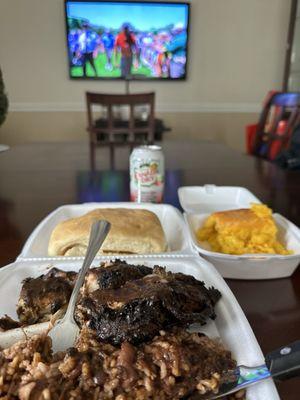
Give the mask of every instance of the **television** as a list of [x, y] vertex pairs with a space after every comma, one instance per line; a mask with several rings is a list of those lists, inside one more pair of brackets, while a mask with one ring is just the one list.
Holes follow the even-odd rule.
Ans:
[[124, 79], [181, 80], [186, 78], [188, 49], [189, 14], [190, 8], [189, 3], [183, 2], [120, 1], [93, 1], [65, 0], [66, 29], [69, 66], [69, 76], [73, 79]]

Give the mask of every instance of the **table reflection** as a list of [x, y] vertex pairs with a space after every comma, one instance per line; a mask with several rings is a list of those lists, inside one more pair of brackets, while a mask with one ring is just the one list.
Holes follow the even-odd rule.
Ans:
[[[130, 198], [129, 185], [129, 171], [122, 171], [110, 170], [108, 171], [78, 171], [76, 177], [76, 185], [77, 195], [76, 199], [77, 203], [94, 202], [128, 202]], [[164, 203], [170, 204], [178, 208], [180, 208], [177, 191], [179, 187], [183, 185], [183, 175], [181, 170], [166, 170], [165, 177]]]
[[94, 202], [106, 202], [129, 201], [129, 174], [125, 171], [115, 171], [112, 170], [108, 171], [80, 171], [77, 175], [77, 203]]

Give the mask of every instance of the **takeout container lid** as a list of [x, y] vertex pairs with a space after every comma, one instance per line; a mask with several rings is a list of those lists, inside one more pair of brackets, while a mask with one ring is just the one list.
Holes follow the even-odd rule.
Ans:
[[[205, 282], [207, 286], [213, 286], [222, 292], [222, 296], [216, 307], [217, 319], [208, 321], [204, 326], [194, 325], [194, 329], [205, 333], [212, 338], [220, 338], [223, 343], [232, 353], [238, 363], [251, 366], [259, 365], [264, 362], [264, 358], [254, 334], [239, 304], [230, 289], [215, 268], [208, 262], [197, 255], [172, 255], [161, 259], [154, 257], [146, 259], [142, 257], [134, 259], [127, 257], [122, 257], [130, 263], [145, 264], [153, 267], [158, 264], [173, 272], [180, 272], [191, 275], [197, 279]], [[42, 261], [36, 260], [30, 261], [20, 260], [0, 270], [0, 309], [2, 314], [7, 314], [13, 318], [17, 317], [15, 310], [22, 284], [23, 279], [27, 277], [36, 277], [48, 271], [52, 266], [67, 271], [73, 270], [78, 271], [82, 264], [81, 260], [76, 261], [65, 259], [40, 262]], [[47, 332], [48, 322], [30, 326], [24, 333], [22, 329], [0, 332], [0, 346], [5, 347], [10, 345], [18, 339], [24, 339], [26, 334], [30, 336]], [[247, 400], [279, 400], [278, 393], [272, 380], [267, 380], [247, 389]], [[107, 256], [98, 260], [94, 260], [92, 265], [96, 266], [101, 261], [107, 261]]]
[[185, 212], [192, 213], [198, 212], [203, 213], [210, 213], [214, 212], [240, 208], [249, 208], [252, 203], [260, 203], [262, 202], [247, 189], [242, 187], [226, 186], [217, 186], [213, 184], [207, 184], [203, 186], [186, 186], [178, 188], [178, 195], [181, 206]]
[[283, 278], [291, 276], [299, 264], [300, 260], [300, 229], [284, 217], [279, 214], [273, 214], [277, 226], [279, 230], [279, 240], [286, 244], [287, 248], [295, 252], [291, 255], [263, 254], [255, 254], [233, 255], [220, 253], [212, 251], [207, 243], [200, 243], [196, 237], [196, 232], [206, 219], [213, 212], [241, 208], [249, 208], [252, 203], [262, 203], [250, 191], [245, 188], [239, 187], [220, 187], [213, 185], [207, 185], [196, 187], [183, 187], [179, 188], [178, 193], [181, 206], [185, 210], [184, 217], [189, 229], [190, 240], [195, 250], [214, 265], [224, 278], [251, 280], [257, 280]]

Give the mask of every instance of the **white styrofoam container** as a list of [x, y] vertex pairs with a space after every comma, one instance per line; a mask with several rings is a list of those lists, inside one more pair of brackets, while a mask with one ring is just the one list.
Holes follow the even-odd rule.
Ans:
[[249, 208], [252, 203], [260, 203], [262, 202], [247, 189], [242, 187], [222, 186], [218, 186], [210, 184], [202, 186], [193, 186], [179, 187], [178, 192], [179, 200], [182, 207], [188, 214], [189, 212], [196, 213], [196, 212], [203, 213], [212, 213], [212, 212], [229, 210], [239, 208]]
[[[62, 221], [72, 218], [81, 216], [88, 212], [97, 208], [119, 208], [146, 209], [156, 214], [162, 225], [168, 245], [168, 252], [162, 254], [172, 253], [170, 254], [183, 253], [191, 253], [192, 250], [188, 238], [187, 228], [182, 215], [175, 207], [165, 204], [160, 204], [144, 203], [140, 204], [136, 203], [117, 202], [115, 203], [88, 203], [72, 205], [64, 205], [56, 209], [40, 222], [31, 234], [27, 240], [18, 259], [37, 258], [50, 258], [48, 255], [48, 245], [51, 233], [57, 224]], [[81, 259], [84, 257], [50, 257], [55, 259], [64, 258]]]
[[[199, 329], [212, 338], [220, 337], [225, 346], [230, 349], [238, 364], [253, 366], [264, 364], [264, 358], [254, 334], [241, 308], [228, 286], [212, 265], [198, 256], [176, 256], [159, 259], [155, 257], [141, 257], [135, 259], [124, 257], [128, 262], [145, 264], [150, 266], [159, 265], [165, 266], [168, 270], [193, 275], [196, 279], [205, 281], [207, 286], [213, 286], [221, 291], [222, 297], [216, 306], [217, 317], [215, 321], [210, 321], [204, 326]], [[81, 266], [80, 260], [66, 260], [38, 261], [18, 261], [0, 270], [0, 311], [16, 319], [15, 310], [23, 279], [27, 277], [36, 277], [45, 272], [52, 266], [65, 270], [78, 270]], [[278, 393], [272, 380], [267, 380], [249, 388], [247, 392], [247, 400], [279, 400]], [[4, 347], [14, 342], [16, 338], [21, 339], [23, 334], [20, 329], [0, 334], [0, 347]], [[47, 328], [44, 323], [39, 329], [30, 328], [35, 333], [41, 333]], [[97, 266], [101, 259], [99, 259], [92, 264]]]
[[193, 246], [199, 253], [214, 265], [222, 276], [226, 278], [239, 279], [271, 279], [287, 277], [291, 276], [296, 269], [300, 262], [300, 230], [289, 221], [279, 214], [273, 214], [277, 226], [279, 230], [279, 240], [295, 253], [291, 255], [255, 254], [234, 255], [224, 254], [212, 251], [207, 242], [199, 242], [196, 237], [196, 230], [203, 225], [205, 220], [211, 214], [185, 214], [184, 216], [189, 227]]
[[286, 245], [288, 249], [293, 250], [295, 254], [289, 255], [255, 254], [235, 255], [230, 255], [211, 251], [209, 244], [204, 242], [199, 242], [196, 237], [196, 232], [203, 224], [205, 220], [212, 212], [241, 208], [249, 208], [252, 203], [260, 203], [259, 199], [246, 189], [239, 187], [220, 187], [213, 185], [206, 185], [202, 187], [181, 187], [178, 191], [180, 203], [185, 212], [184, 217], [189, 228], [190, 237], [193, 248], [214, 265], [223, 277], [234, 279], [252, 279], [256, 280], [281, 278], [291, 276], [299, 264], [300, 260], [300, 230], [291, 222], [279, 214], [273, 214], [277, 226], [279, 230], [279, 240]]

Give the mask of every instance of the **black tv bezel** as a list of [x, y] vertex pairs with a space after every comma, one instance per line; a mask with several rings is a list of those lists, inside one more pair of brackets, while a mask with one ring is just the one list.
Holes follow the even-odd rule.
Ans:
[[[65, 31], [66, 45], [68, 64], [68, 75], [71, 80], [96, 80], [119, 81], [124, 81], [128, 80], [133, 81], [148, 81], [152, 82], [159, 81], [172, 82], [183, 81], [187, 80], [187, 73], [189, 62], [189, 51], [190, 29], [190, 15], [191, 3], [186, 1], [171, 1], [139, 0], [64, 0], [65, 24]], [[146, 3], [171, 4], [175, 4], [186, 5], [188, 9], [187, 28], [186, 60], [185, 68], [185, 72], [183, 76], [179, 78], [147, 77], [134, 77], [134, 74], [130, 79], [126, 79], [122, 77], [99, 77], [101, 76], [93, 77], [75, 77], [71, 75], [71, 67], [70, 69], [71, 61], [69, 56], [68, 39], [67, 6], [68, 2], [81, 2], [110, 3], [129, 3], [127, 2], [136, 3]]]

